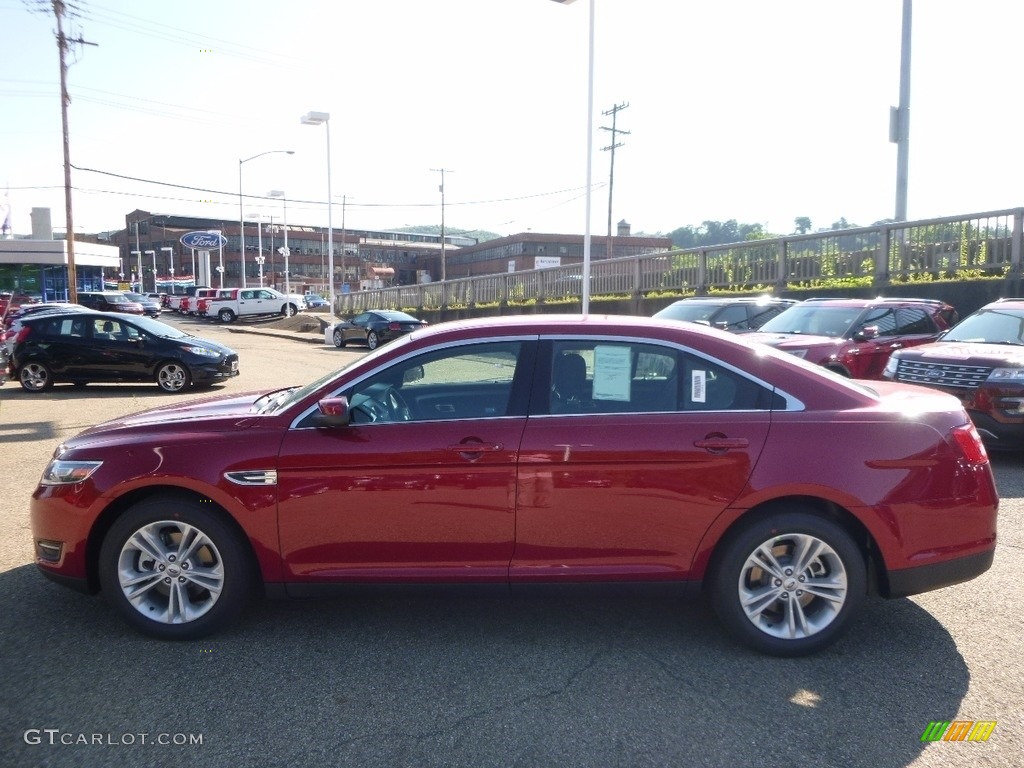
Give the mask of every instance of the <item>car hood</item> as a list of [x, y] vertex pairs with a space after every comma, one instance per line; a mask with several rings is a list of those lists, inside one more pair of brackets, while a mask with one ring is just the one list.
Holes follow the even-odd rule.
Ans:
[[744, 333], [743, 338], [747, 341], [752, 341], [767, 344], [783, 351], [802, 349], [808, 349], [814, 347], [829, 347], [841, 344], [843, 340], [827, 336], [806, 334], [761, 332]]
[[235, 432], [248, 429], [265, 418], [255, 413], [253, 409], [254, 402], [265, 393], [259, 391], [240, 394], [221, 395], [149, 409], [102, 422], [80, 433], [63, 444], [64, 448], [79, 448], [104, 443], [122, 441], [143, 433], [172, 432], [178, 437], [184, 437], [191, 440], [201, 440], [202, 433]]
[[1024, 347], [997, 343], [948, 341], [925, 344], [900, 350], [894, 354], [898, 359], [940, 363], [948, 362], [956, 364], [988, 366], [1005, 366], [1024, 367]]

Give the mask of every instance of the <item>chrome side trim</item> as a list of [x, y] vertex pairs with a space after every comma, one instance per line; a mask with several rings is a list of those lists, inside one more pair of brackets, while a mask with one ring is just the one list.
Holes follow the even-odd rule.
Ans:
[[272, 486], [277, 484], [278, 479], [276, 470], [248, 470], [246, 471], [239, 471], [227, 472], [223, 475], [226, 480], [235, 484], [245, 486]]

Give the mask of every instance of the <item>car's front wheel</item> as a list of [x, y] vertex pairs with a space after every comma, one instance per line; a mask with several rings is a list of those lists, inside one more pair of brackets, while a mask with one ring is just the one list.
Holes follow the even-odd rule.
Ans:
[[333, 342], [336, 347], [341, 348], [346, 346], [346, 340], [341, 330], [336, 329], [333, 334]]
[[796, 506], [752, 519], [727, 540], [716, 556], [710, 579], [709, 593], [714, 609], [725, 626], [745, 644], [763, 653], [779, 656], [797, 656], [815, 652], [833, 643], [845, 632], [866, 594], [866, 567], [863, 555], [851, 536], [841, 526], [806, 507]]
[[218, 516], [194, 500], [172, 496], [154, 498], [132, 507], [114, 523], [103, 542], [99, 559], [99, 575], [102, 588], [117, 610], [129, 624], [143, 633], [165, 640], [189, 640], [205, 636], [223, 627], [235, 618], [243, 607], [252, 585], [253, 568], [237, 534]]
[[157, 369], [156, 374], [156, 380], [159, 387], [162, 391], [169, 393], [177, 393], [189, 386], [191, 382], [191, 376], [188, 368], [179, 362], [175, 361], [169, 361], [161, 364]]
[[18, 372], [18, 377], [22, 387], [27, 391], [32, 392], [41, 392], [50, 389], [53, 385], [53, 378], [52, 373], [48, 366], [43, 363], [32, 361], [21, 366]]
[[374, 331], [369, 331], [367, 335], [367, 345], [370, 350], [374, 350], [379, 346], [380, 342], [378, 334]]

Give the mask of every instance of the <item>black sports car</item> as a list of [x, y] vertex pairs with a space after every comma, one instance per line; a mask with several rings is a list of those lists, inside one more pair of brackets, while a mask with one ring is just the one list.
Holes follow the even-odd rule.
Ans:
[[417, 329], [427, 326], [427, 322], [400, 311], [390, 310], [372, 310], [361, 313], [350, 320], [341, 321], [328, 328], [327, 337], [338, 347], [343, 347], [350, 342], [364, 343], [370, 350], [375, 349], [381, 344]]

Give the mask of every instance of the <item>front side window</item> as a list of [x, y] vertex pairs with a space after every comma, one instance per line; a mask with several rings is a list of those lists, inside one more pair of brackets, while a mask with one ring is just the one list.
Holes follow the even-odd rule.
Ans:
[[475, 344], [433, 351], [395, 364], [361, 382], [348, 391], [352, 423], [359, 424], [404, 421], [422, 421], [503, 417], [525, 413], [524, 398], [516, 394], [526, 386], [517, 376], [521, 369], [524, 344], [518, 341]]

